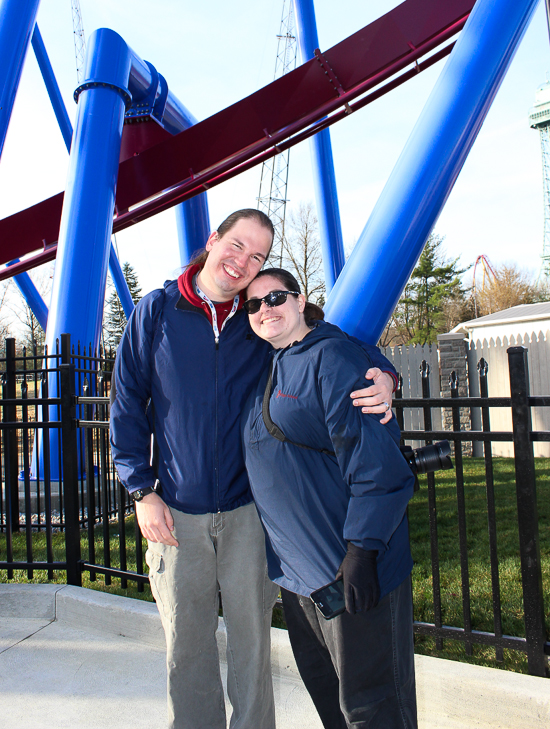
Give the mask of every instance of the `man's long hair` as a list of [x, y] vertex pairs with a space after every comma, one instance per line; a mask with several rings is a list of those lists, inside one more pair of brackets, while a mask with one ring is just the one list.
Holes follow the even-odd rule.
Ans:
[[[216, 231], [219, 238], [223, 237], [240, 219], [251, 219], [256, 221], [263, 227], [270, 232], [273, 244], [274, 232], [274, 227], [270, 218], [260, 210], [254, 209], [243, 209], [234, 212], [223, 221]], [[185, 270], [192, 266], [200, 265], [202, 269], [210, 252], [204, 248], [194, 253], [190, 261], [184, 269]]]

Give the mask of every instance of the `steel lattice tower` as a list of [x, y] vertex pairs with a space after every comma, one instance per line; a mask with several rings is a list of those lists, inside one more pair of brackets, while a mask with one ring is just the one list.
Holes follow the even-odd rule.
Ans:
[[[258, 200], [258, 209], [270, 216], [275, 228], [275, 236], [271, 256], [272, 262], [282, 266], [283, 244], [285, 229], [286, 203], [290, 150], [286, 150], [263, 163], [262, 167]], [[292, 0], [283, 0], [283, 6], [277, 50], [274, 79], [279, 78], [296, 67], [297, 47], [295, 32], [294, 10]]]
[[540, 135], [542, 156], [543, 188], [544, 220], [544, 229], [542, 259], [540, 277], [550, 278], [550, 83], [547, 82], [537, 89], [534, 107], [530, 110], [529, 121], [531, 128], [537, 129]]
[[84, 72], [85, 56], [85, 38], [79, 0], [71, 0], [73, 31], [77, 76], [77, 83], [80, 84], [82, 80]]

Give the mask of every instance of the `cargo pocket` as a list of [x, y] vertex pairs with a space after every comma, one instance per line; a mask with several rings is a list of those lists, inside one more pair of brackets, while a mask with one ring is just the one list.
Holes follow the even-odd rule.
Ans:
[[166, 591], [166, 587], [165, 564], [163, 555], [148, 548], [145, 555], [145, 559], [149, 569], [149, 578], [151, 589], [159, 610], [163, 619], [168, 618], [170, 621], [170, 616], [166, 609], [168, 602]]

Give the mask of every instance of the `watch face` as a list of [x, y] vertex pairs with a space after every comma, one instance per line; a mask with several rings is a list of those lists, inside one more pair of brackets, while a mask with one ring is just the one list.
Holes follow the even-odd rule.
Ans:
[[132, 497], [134, 501], [139, 501], [143, 499], [144, 495], [142, 490], [138, 490], [132, 493]]

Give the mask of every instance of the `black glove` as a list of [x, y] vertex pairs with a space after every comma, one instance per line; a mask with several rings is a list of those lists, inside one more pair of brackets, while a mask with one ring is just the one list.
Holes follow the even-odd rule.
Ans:
[[364, 613], [378, 605], [380, 593], [376, 561], [378, 552], [374, 550], [365, 550], [348, 541], [347, 553], [339, 568], [336, 579], [343, 578], [346, 608], [349, 614]]

